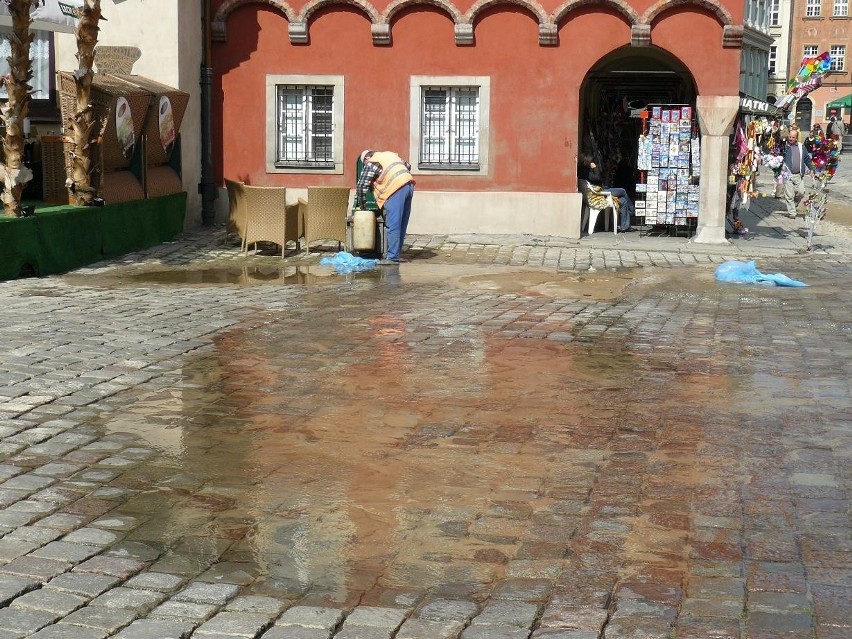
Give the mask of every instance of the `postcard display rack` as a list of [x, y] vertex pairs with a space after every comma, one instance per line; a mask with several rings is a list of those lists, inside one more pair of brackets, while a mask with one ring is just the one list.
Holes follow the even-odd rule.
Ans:
[[635, 216], [644, 219], [644, 225], [651, 227], [666, 226], [670, 232], [678, 231], [677, 227], [694, 228], [697, 222], [699, 204], [700, 144], [692, 106], [680, 105], [649, 105], [642, 113], [642, 133], [639, 140], [637, 166], [640, 178], [636, 188]]

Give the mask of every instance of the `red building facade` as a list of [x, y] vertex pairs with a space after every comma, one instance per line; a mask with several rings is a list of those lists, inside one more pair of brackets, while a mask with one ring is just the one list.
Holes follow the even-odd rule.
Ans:
[[357, 155], [365, 148], [394, 150], [412, 163], [418, 184], [410, 232], [534, 233], [579, 237], [580, 199], [576, 175], [578, 154], [593, 150], [614, 168], [617, 159], [635, 154], [642, 107], [655, 102], [695, 106], [702, 137], [701, 225], [713, 227], [706, 241], [724, 240], [724, 194], [729, 126], [737, 110], [743, 3], [696, 0], [625, 1], [445, 0], [310, 0], [214, 0], [213, 43], [214, 92], [213, 133], [216, 180], [237, 179], [256, 185], [285, 185], [295, 194], [311, 185], [354, 185]]
[[831, 102], [850, 95], [852, 88], [852, 72], [847, 58], [852, 41], [852, 18], [849, 14], [849, 4], [847, 0], [802, 0], [793, 3], [790, 50], [790, 65], [787, 78], [795, 77], [804, 57], [814, 57], [828, 51], [832, 57], [831, 69], [823, 80], [822, 86], [795, 104], [795, 117], [803, 131], [809, 130], [812, 124], [828, 122], [830, 115], [842, 116], [849, 124], [851, 108], [833, 110], [827, 107]]

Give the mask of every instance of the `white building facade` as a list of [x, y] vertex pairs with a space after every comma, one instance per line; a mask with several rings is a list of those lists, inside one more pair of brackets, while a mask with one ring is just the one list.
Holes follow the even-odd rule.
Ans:
[[772, 37], [768, 61], [768, 80], [767, 97], [770, 102], [786, 93], [787, 71], [790, 67], [791, 57], [791, 29], [793, 4], [792, 0], [770, 0], [769, 11], [769, 32]]

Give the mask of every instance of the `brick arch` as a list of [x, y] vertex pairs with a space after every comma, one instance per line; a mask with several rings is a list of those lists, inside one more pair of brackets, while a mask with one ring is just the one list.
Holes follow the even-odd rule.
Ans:
[[463, 20], [463, 15], [452, 2], [445, 0], [393, 0], [385, 9], [379, 20], [384, 23], [389, 23], [394, 16], [399, 12], [411, 6], [424, 4], [436, 7], [447, 13], [453, 20], [457, 24]]
[[705, 9], [716, 16], [723, 26], [730, 26], [734, 24], [733, 18], [726, 8], [722, 6], [715, 0], [658, 0], [655, 4], [648, 8], [639, 20], [639, 24], [648, 25], [663, 12], [673, 8], [688, 5], [696, 5]]
[[640, 18], [638, 14], [626, 0], [567, 0], [551, 14], [550, 19], [554, 24], [559, 24], [565, 17], [570, 12], [581, 7], [592, 5], [601, 5], [615, 9], [618, 12], [625, 16], [629, 25], [639, 24]]
[[472, 24], [481, 13], [492, 6], [503, 4], [511, 4], [516, 5], [534, 14], [537, 18], [540, 25], [544, 25], [549, 23], [547, 14], [539, 3], [534, 0], [477, 0], [477, 2], [468, 10], [463, 18], [465, 22]]
[[224, 24], [231, 13], [238, 8], [244, 5], [251, 4], [263, 4], [268, 5], [278, 10], [286, 16], [290, 22], [294, 21], [296, 14], [290, 5], [282, 0], [226, 0], [218, 8], [212, 20], [213, 23]]
[[305, 4], [295, 21], [302, 23], [307, 23], [312, 15], [316, 12], [330, 5], [349, 5], [359, 9], [366, 14], [372, 24], [376, 24], [381, 21], [380, 14], [374, 6], [365, 0], [311, 0]]

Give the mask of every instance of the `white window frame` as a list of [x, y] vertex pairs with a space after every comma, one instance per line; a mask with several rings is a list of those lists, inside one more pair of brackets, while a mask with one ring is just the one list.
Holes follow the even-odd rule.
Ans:
[[[344, 76], [332, 75], [278, 75], [268, 74], [266, 78], [266, 173], [299, 174], [343, 174], [344, 108]], [[332, 115], [333, 120], [332, 147], [333, 167], [313, 168], [306, 166], [280, 166], [276, 164], [279, 137], [278, 122], [278, 89], [279, 85], [314, 86], [330, 86], [333, 90]]]
[[[485, 176], [489, 174], [490, 104], [490, 76], [410, 76], [410, 101], [409, 105], [410, 119], [409, 135], [410, 139], [409, 158], [413, 174], [430, 175], [461, 175], [465, 176], [478, 175]], [[419, 162], [421, 147], [421, 133], [422, 97], [423, 89], [431, 87], [467, 88], [474, 87], [479, 88], [478, 139], [478, 167], [446, 169], [442, 168], [420, 168]]]
[[781, 22], [780, 23], [781, 0], [771, 0], [770, 5], [770, 14], [769, 25], [773, 27], [780, 26]]
[[760, 0], [758, 8], [758, 20], [756, 26], [758, 30], [765, 32], [768, 30], [769, 24], [769, 4], [770, 0]]
[[768, 56], [768, 72], [770, 76], [775, 76], [777, 72], [777, 51], [778, 47], [775, 45], [770, 45]]
[[819, 17], [821, 14], [821, 0], [806, 0], [806, 4], [805, 17]]
[[813, 58], [818, 56], [818, 45], [803, 45], [803, 58]]
[[849, 17], [849, 0], [834, 0], [833, 16], [838, 17]]
[[835, 72], [845, 72], [845, 61], [846, 45], [831, 45], [829, 50], [831, 57], [831, 64], [830, 71]]

